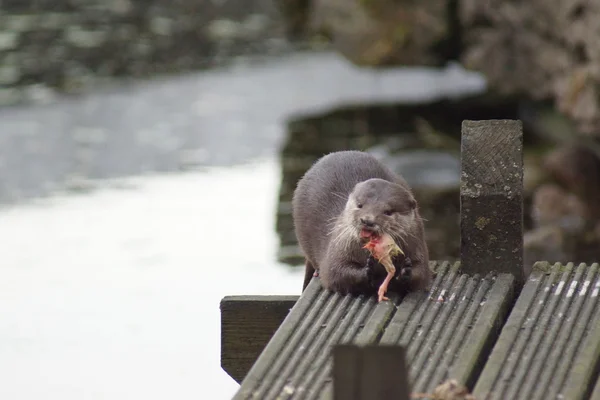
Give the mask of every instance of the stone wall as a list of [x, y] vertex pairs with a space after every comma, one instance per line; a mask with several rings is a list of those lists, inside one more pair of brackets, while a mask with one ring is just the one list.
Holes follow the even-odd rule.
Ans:
[[284, 36], [284, 29], [275, 1], [269, 0], [0, 0], [0, 104], [11, 104], [25, 99], [32, 88], [47, 87], [71, 92], [77, 91], [88, 84], [104, 77], [144, 77], [156, 74], [193, 70], [222, 64], [233, 57], [254, 54], [270, 54], [287, 50], [287, 45]]

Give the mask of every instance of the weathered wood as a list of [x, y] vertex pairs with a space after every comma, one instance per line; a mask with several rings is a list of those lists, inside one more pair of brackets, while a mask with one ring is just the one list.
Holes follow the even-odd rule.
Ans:
[[393, 313], [398, 297], [390, 292], [390, 297], [394, 301], [377, 303], [376, 296], [357, 296], [334, 293], [323, 288], [318, 277], [312, 279], [300, 298], [247, 375], [233, 399], [240, 400], [260, 399], [265, 400], [278, 400], [292, 397], [305, 400], [331, 399], [332, 386], [331, 382], [332, 368], [332, 349], [335, 344], [360, 342], [366, 344], [376, 343], [381, 331]]
[[280, 325], [296, 302], [299, 296], [227, 296], [222, 299], [220, 304], [221, 314], [221, 366], [233, 379], [240, 383], [243, 379]]
[[409, 400], [408, 373], [405, 362], [405, 354], [403, 346], [393, 346], [371, 345], [366, 346], [346, 345], [338, 345], [333, 348], [333, 364], [334, 400], [386, 400], [390, 399], [401, 400]]
[[454, 379], [470, 387], [479, 374], [511, 305], [514, 301], [514, 277], [510, 274], [493, 274], [469, 276], [460, 271], [460, 263], [455, 264], [431, 262], [430, 267], [437, 273], [430, 292], [412, 293], [402, 298], [390, 292], [391, 301], [378, 303], [375, 296], [353, 296], [330, 292], [322, 287], [319, 278], [313, 279], [248, 373], [234, 398], [241, 400], [261, 399], [266, 400], [279, 400], [291, 398], [307, 400], [330, 400], [334, 399], [333, 376], [333, 348], [340, 343], [358, 346], [376, 345], [391, 346], [399, 345], [405, 348], [409, 383], [413, 391], [420, 393], [431, 392], [441, 383], [448, 379]]
[[358, 400], [360, 388], [361, 358], [361, 348], [354, 345], [338, 345], [333, 348], [333, 400]]
[[598, 264], [576, 266], [571, 263], [564, 265], [556, 264], [552, 266], [545, 262], [537, 262], [527, 280], [473, 391], [475, 398], [492, 400], [515, 399], [541, 400], [562, 398], [572, 400], [588, 399], [597, 378], [597, 369], [600, 364], [600, 300], [598, 296], [600, 288], [600, 268]]
[[600, 400], [600, 378], [598, 378], [593, 392], [589, 400]]
[[408, 364], [409, 380], [412, 390], [418, 393], [433, 392], [437, 386], [449, 379], [454, 379], [470, 388], [478, 377], [482, 366], [487, 359], [501, 327], [508, 315], [510, 305], [514, 300], [514, 277], [509, 274], [494, 274], [490, 273], [485, 276], [469, 276], [460, 272], [460, 263], [450, 264], [445, 262], [435, 268], [436, 278], [429, 293], [411, 293], [405, 297], [383, 332], [379, 343], [391, 345], [399, 344], [406, 349], [406, 360]]
[[515, 277], [517, 285], [522, 285], [524, 277], [523, 266], [523, 145], [522, 122], [513, 120], [488, 120], [484, 121], [462, 121], [461, 158], [462, 170], [460, 191], [461, 223], [461, 264], [464, 271], [472, 275], [478, 273], [484, 275], [489, 272], [510, 273]]

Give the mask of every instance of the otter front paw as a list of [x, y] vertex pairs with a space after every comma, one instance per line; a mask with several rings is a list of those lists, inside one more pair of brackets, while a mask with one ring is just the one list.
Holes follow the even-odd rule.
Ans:
[[367, 262], [365, 266], [366, 268], [367, 282], [370, 288], [378, 288], [380, 284], [380, 275], [376, 272], [375, 268], [377, 264], [372, 256], [373, 255], [369, 255]]
[[404, 260], [403, 264], [401, 268], [397, 270], [396, 274], [395, 279], [403, 283], [409, 283], [412, 277], [412, 263], [411, 258], [407, 256]]

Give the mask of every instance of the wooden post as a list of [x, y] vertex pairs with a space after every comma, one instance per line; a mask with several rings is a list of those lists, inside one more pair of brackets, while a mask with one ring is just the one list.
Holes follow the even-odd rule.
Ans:
[[403, 347], [398, 345], [393, 346], [375, 345], [362, 346], [350, 345], [338, 345], [333, 348], [333, 400], [409, 400], [410, 392], [408, 382], [408, 372], [405, 362], [405, 352]]
[[299, 296], [227, 296], [222, 299], [220, 304], [221, 314], [221, 366], [236, 382], [241, 383], [248, 372], [273, 335], [296, 302]]
[[460, 190], [461, 266], [463, 271], [470, 274], [478, 273], [484, 275], [491, 271], [513, 274], [519, 288], [524, 281], [523, 262], [523, 138], [521, 121], [511, 120], [488, 120], [484, 121], [462, 121], [461, 158], [462, 169]]

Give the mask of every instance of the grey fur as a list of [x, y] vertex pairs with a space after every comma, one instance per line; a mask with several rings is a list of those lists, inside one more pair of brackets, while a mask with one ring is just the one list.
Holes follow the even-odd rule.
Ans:
[[[331, 290], [343, 293], [357, 293], [372, 290], [368, 285], [366, 263], [369, 252], [362, 248], [360, 237], [360, 217], [369, 219], [376, 223], [375, 229], [391, 234], [412, 263], [410, 290], [427, 289], [433, 277], [428, 265], [428, 251], [424, 236], [424, 229], [417, 203], [406, 181], [386, 167], [370, 154], [358, 151], [340, 151], [323, 156], [310, 168], [298, 183], [293, 198], [293, 216], [296, 235], [306, 259], [304, 289], [312, 277], [314, 270], [318, 271], [324, 286]], [[386, 209], [395, 211], [389, 216], [385, 214]], [[358, 202], [363, 206], [358, 208]]]

